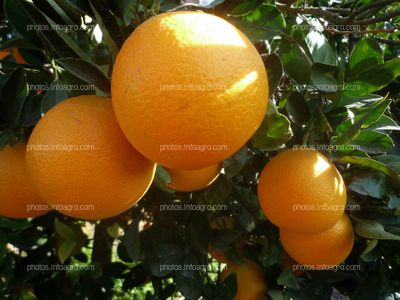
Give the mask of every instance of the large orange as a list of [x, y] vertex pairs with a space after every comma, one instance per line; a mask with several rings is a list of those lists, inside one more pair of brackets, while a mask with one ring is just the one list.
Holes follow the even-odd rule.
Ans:
[[354, 231], [350, 220], [347, 214], [343, 214], [337, 223], [327, 230], [317, 233], [311, 233], [311, 234], [295, 232], [280, 228], [280, 238], [283, 246], [290, 256], [299, 263], [314, 269], [328, 269], [344, 261], [351, 251], [354, 243]]
[[220, 173], [221, 169], [221, 164], [217, 164], [202, 169], [192, 170], [178, 170], [168, 169], [168, 173], [170, 174], [171, 180], [169, 187], [178, 191], [182, 191], [187, 192], [195, 191], [203, 189], [212, 184], [218, 177]]
[[264, 280], [264, 276], [262, 268], [257, 264], [247, 259], [245, 259], [242, 263], [238, 264], [228, 262], [225, 270], [221, 274], [220, 279], [223, 280], [227, 277], [232, 273], [236, 273], [237, 283], [238, 288], [236, 295], [232, 300], [261, 300], [266, 299], [266, 292], [267, 288]]
[[120, 126], [130, 142], [147, 158], [169, 168], [187, 170], [204, 168], [220, 162], [238, 150], [249, 139], [259, 126], [266, 112], [268, 96], [268, 82], [265, 68], [262, 59], [246, 36], [228, 22], [220, 18], [206, 13], [189, 11], [179, 11], [160, 14], [149, 19], [138, 27], [124, 44], [116, 60], [112, 77], [112, 96], [113, 106]]
[[303, 232], [316, 232], [324, 230], [332, 226], [337, 222], [344, 211], [346, 200], [346, 189], [342, 177], [333, 164], [328, 161], [326, 157], [317, 151], [313, 150], [289, 149], [277, 155], [266, 165], [259, 178], [258, 191], [259, 202], [263, 211], [271, 222], [280, 227], [294, 231]]
[[48, 205], [41, 201], [39, 196], [32, 185], [27, 176], [25, 161], [26, 149], [26, 145], [22, 144], [18, 144], [12, 147], [6, 146], [0, 153], [0, 216], [12, 218], [25, 218], [38, 216], [46, 213], [49, 209]]
[[99, 219], [111, 217], [119, 214], [133, 206], [144, 194], [152, 182], [155, 170], [155, 164], [147, 160], [135, 150], [125, 138], [120, 130], [113, 114], [111, 101], [106, 98], [95, 96], [81, 96], [65, 100], [51, 109], [40, 121], [35, 128], [29, 140], [27, 156], [27, 165], [30, 176], [43, 199], [65, 214], [73, 217], [85, 219]]

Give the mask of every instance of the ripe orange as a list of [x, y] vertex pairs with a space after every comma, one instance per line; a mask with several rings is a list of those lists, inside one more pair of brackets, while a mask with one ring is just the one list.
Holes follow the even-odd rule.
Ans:
[[331, 227], [337, 222], [344, 211], [346, 200], [346, 189], [342, 177], [335, 167], [320, 152], [313, 150], [295, 150], [291, 149], [283, 152], [274, 157], [265, 167], [260, 176], [258, 187], [258, 197], [262, 210], [271, 222], [280, 227], [294, 231], [311, 233], [325, 230]]
[[219, 163], [242, 147], [257, 129], [264, 118], [268, 99], [268, 81], [263, 61], [255, 48], [243, 33], [221, 18], [206, 13], [189, 11], [180, 11], [161, 14], [151, 18], [139, 26], [124, 44], [117, 58], [112, 77], [112, 96], [113, 106], [120, 126], [130, 142], [146, 157], [168, 168], [185, 170], [200, 169]]
[[238, 289], [236, 295], [232, 300], [259, 300], [266, 299], [266, 285], [264, 280], [264, 276], [262, 268], [257, 264], [247, 259], [239, 264], [235, 264], [231, 262], [227, 264], [226, 269], [221, 273], [220, 280], [222, 281], [232, 273], [236, 273]]
[[153, 179], [155, 171], [155, 164], [147, 160], [134, 149], [125, 138], [120, 130], [113, 114], [111, 101], [106, 98], [95, 96], [81, 96], [65, 100], [50, 110], [40, 121], [35, 128], [29, 140], [27, 156], [27, 165], [29, 173], [39, 193], [43, 199], [63, 213], [73, 217], [85, 219], [100, 219], [115, 216], [130, 208], [142, 197], [149, 187]]
[[344, 261], [351, 251], [354, 243], [354, 233], [352, 224], [348, 216], [344, 213], [336, 224], [327, 230], [317, 233], [311, 233], [311, 234], [295, 232], [280, 228], [280, 238], [283, 246], [289, 255], [300, 264], [309, 266], [315, 269], [327, 269]]
[[179, 170], [167, 169], [168, 173], [170, 174], [171, 180], [169, 187], [178, 191], [182, 191], [187, 192], [195, 191], [203, 189], [212, 184], [218, 177], [220, 173], [221, 169], [221, 164], [217, 164], [202, 169], [192, 170]]
[[0, 215], [5, 217], [14, 218], [25, 218], [34, 217], [45, 214], [49, 209], [48, 205], [41, 201], [33, 186], [27, 177], [25, 162], [26, 145], [18, 144], [12, 147], [6, 146], [0, 153]]
[[1, 60], [6, 57], [10, 55], [10, 51], [7, 49], [3, 50], [0, 50], [0, 60]]
[[20, 52], [17, 48], [13, 48], [13, 54], [15, 61], [19, 64], [28, 64], [26, 60], [23, 58]]

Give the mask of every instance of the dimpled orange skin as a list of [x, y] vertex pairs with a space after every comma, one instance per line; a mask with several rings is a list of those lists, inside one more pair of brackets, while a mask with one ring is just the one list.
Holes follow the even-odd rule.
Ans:
[[179, 170], [167, 169], [168, 173], [170, 174], [171, 180], [169, 187], [178, 191], [190, 192], [200, 190], [205, 188], [212, 184], [218, 177], [220, 173], [221, 169], [221, 164], [217, 164], [203, 169], [193, 170]]
[[[51, 205], [94, 205], [94, 210], [86, 208], [69, 210], [67, 206], [61, 212], [72, 217], [84, 219], [99, 219], [108, 218], [119, 214], [130, 208], [142, 197], [149, 187], [153, 179], [155, 171], [155, 164], [147, 160], [135, 150], [125, 138], [120, 130], [113, 114], [111, 101], [106, 98], [95, 96], [81, 96], [65, 100], [51, 109], [40, 121], [35, 128], [29, 140], [32, 150], [27, 152], [27, 165], [30, 176], [42, 198]], [[34, 145], [76, 145], [73, 151], [60, 150], [42, 151]]]
[[[220, 162], [231, 155], [247, 142], [262, 122], [266, 111], [268, 99], [268, 82], [265, 67], [260, 56], [255, 48], [243, 33], [221, 18], [206, 13], [187, 11], [160, 14], [147, 20], [136, 29], [124, 44], [117, 58], [112, 77], [112, 96], [113, 106], [120, 126], [130, 142], [147, 158], [171, 169], [190, 170], [204, 168]], [[210, 147], [204, 151], [195, 150], [191, 145]], [[187, 147], [193, 150], [182, 150]]]
[[300, 264], [310, 266], [316, 269], [326, 269], [336, 265], [344, 261], [351, 252], [354, 242], [354, 231], [350, 220], [347, 214], [343, 214], [337, 223], [329, 229], [318, 233], [310, 234], [294, 232], [280, 228], [280, 238], [283, 246], [289, 255]]
[[309, 233], [322, 231], [331, 227], [337, 222], [343, 213], [346, 203], [346, 187], [340, 174], [337, 170], [334, 165], [329, 162], [326, 157], [317, 151], [313, 150], [289, 149], [275, 156], [265, 167], [260, 176], [258, 186], [258, 194], [259, 202], [263, 211], [269, 220], [277, 226], [294, 231]]
[[264, 276], [262, 268], [257, 264], [252, 261], [245, 259], [242, 263], [236, 264], [232, 262], [228, 262], [225, 270], [220, 274], [220, 280], [222, 281], [226, 278], [232, 273], [236, 273], [237, 283], [238, 288], [235, 296], [232, 300], [261, 300], [266, 299], [266, 294], [267, 288], [264, 280]]
[[22, 144], [17, 144], [12, 147], [7, 145], [0, 153], [0, 216], [12, 218], [26, 218], [39, 216], [48, 212], [48, 207], [40, 198], [27, 176], [25, 163], [26, 145]]

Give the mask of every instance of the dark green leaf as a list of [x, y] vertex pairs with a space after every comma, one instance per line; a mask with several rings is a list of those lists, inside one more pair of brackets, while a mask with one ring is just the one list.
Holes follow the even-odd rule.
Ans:
[[338, 62], [337, 54], [336, 53], [326, 38], [323, 34], [317, 31], [312, 30], [308, 34], [306, 38], [306, 42], [311, 53], [314, 63], [316, 63], [333, 66], [337, 66]]
[[358, 235], [362, 236], [363, 237], [371, 239], [384, 240], [400, 240], [400, 236], [396, 235], [393, 234], [386, 231], [385, 230], [384, 226], [378, 222], [373, 220], [360, 219], [359, 218], [355, 228], [355, 229]]
[[373, 169], [381, 172], [390, 177], [394, 185], [394, 187], [400, 190], [400, 175], [394, 170], [388, 166], [383, 163], [377, 161], [373, 159], [369, 158], [350, 156], [345, 156], [340, 159], [339, 162], [344, 163], [348, 163], [357, 165]]
[[375, 39], [369, 38], [365, 38], [358, 41], [351, 54], [349, 62], [349, 67], [347, 77], [350, 78], [354, 77], [358, 74], [362, 72], [377, 66], [383, 64], [383, 60], [382, 51], [378, 43]]
[[375, 131], [367, 131], [361, 131], [356, 138], [352, 140], [350, 144], [355, 146], [357, 150], [358, 149], [365, 152], [373, 154], [377, 154], [391, 151], [394, 147], [394, 143], [392, 139], [386, 134]]
[[338, 89], [338, 83], [337, 79], [338, 73], [338, 67], [336, 66], [329, 65], [318, 63], [314, 63], [311, 68], [311, 80], [315, 88], [315, 89], [323, 91], [323, 92], [332, 93], [336, 92]]
[[264, 58], [264, 64], [265, 64], [268, 76], [269, 88], [269, 98], [273, 94], [278, 86], [280, 81], [283, 74], [283, 67], [278, 55], [274, 53], [273, 53]]
[[360, 73], [356, 76], [350, 80], [346, 82], [345, 89], [345, 95], [352, 96], [357, 96], [366, 95], [373, 92], [381, 89], [386, 86], [393, 81], [396, 77], [400, 76], [400, 59], [392, 59], [392, 60]]
[[17, 126], [20, 120], [26, 98], [28, 95], [28, 88], [26, 76], [23, 68], [19, 67], [14, 71], [12, 72], [4, 85], [2, 89], [2, 93], [0, 101], [0, 123], [8, 128], [13, 129]]
[[248, 14], [243, 17], [238, 25], [241, 30], [253, 41], [265, 40], [270, 39], [280, 34], [285, 29], [286, 25], [285, 19], [278, 9], [272, 5], [268, 5], [264, 4]]
[[312, 61], [307, 55], [304, 50], [297, 42], [293, 41], [290, 42], [285, 39], [283, 39], [281, 43], [280, 54], [280, 58], [282, 62], [285, 72], [296, 81], [300, 84], [306, 84], [309, 82], [311, 71]]
[[60, 64], [71, 73], [77, 77], [94, 86], [104, 93], [108, 95], [110, 94], [110, 89], [111, 89], [109, 80], [105, 77], [103, 73], [95, 66], [89, 63], [77, 58], [64, 58], [56, 60]]
[[285, 143], [291, 139], [293, 135], [290, 125], [290, 121], [282, 114], [275, 112], [277, 113], [267, 114], [259, 128], [253, 136], [251, 140], [256, 147], [266, 151], [273, 151], [283, 147]]
[[46, 113], [49, 110], [54, 106], [63, 100], [68, 98], [68, 88], [66, 84], [59, 80], [55, 80], [50, 86], [43, 97], [42, 101], [41, 110], [42, 113]]
[[304, 98], [303, 94], [299, 93], [300, 92], [293, 91], [289, 96], [289, 97], [286, 104], [286, 109], [288, 113], [288, 115], [292, 122], [299, 124], [306, 124], [310, 118], [310, 113], [309, 108]]

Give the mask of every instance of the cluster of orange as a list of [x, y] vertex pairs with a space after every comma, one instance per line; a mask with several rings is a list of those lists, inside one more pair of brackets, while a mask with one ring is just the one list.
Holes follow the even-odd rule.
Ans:
[[33, 130], [27, 145], [8, 146], [1, 154], [0, 189], [0, 215], [24, 218], [40, 215], [53, 208], [69, 216], [84, 219], [102, 219], [117, 215], [130, 208], [144, 196], [153, 180], [156, 164], [166, 167], [171, 176], [170, 188], [183, 191], [194, 191], [205, 187], [215, 180], [221, 170], [221, 162], [243, 146], [259, 126], [266, 112], [268, 93], [268, 79], [263, 62], [254, 46], [239, 30], [221, 18], [200, 12], [173, 12], [152, 17], [137, 28], [124, 44], [115, 63], [112, 76], [112, 99], [96, 96], [82, 96], [64, 100], [46, 113]]
[[332, 268], [345, 260], [351, 251], [354, 241], [354, 233], [351, 221], [344, 211], [346, 204], [346, 187], [340, 174], [333, 164], [329, 162], [325, 156], [314, 150], [297, 150], [289, 149], [275, 156], [265, 167], [259, 178], [258, 191], [259, 202], [263, 211], [270, 221], [279, 227], [280, 238], [284, 248], [293, 259], [307, 268], [319, 270]]

